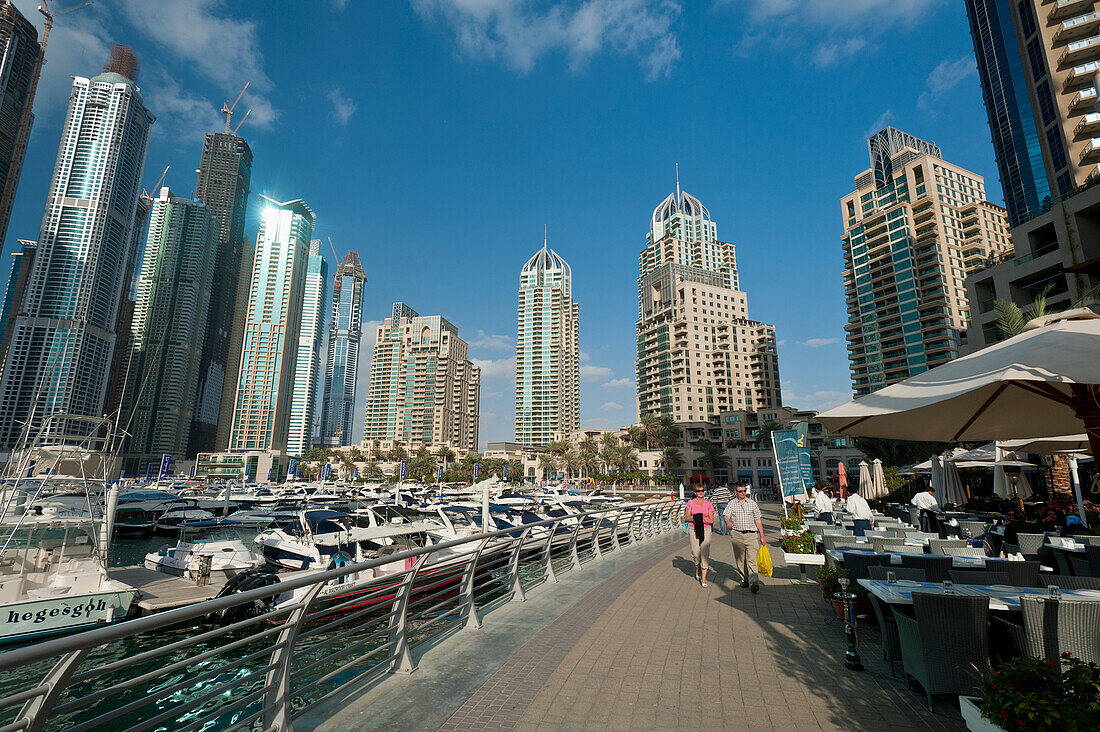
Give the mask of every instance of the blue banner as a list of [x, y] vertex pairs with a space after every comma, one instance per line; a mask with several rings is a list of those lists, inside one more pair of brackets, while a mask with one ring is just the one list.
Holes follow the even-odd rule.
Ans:
[[354, 479], [358, 479], [359, 475], [359, 470], [356, 466], [356, 468], [354, 468]]
[[403, 480], [406, 476], [407, 464], [405, 460], [402, 460], [400, 464], [400, 479]]
[[192, 465], [190, 469], [189, 476], [190, 478], [194, 478], [196, 474], [197, 466], [198, 465]]
[[440, 466], [438, 472], [438, 476], [437, 480], [438, 482], [442, 482], [443, 474], [444, 470], [443, 466]]
[[475, 463], [473, 470], [473, 480], [475, 483], [478, 479], [479, 471], [479, 464]]
[[506, 464], [503, 469], [503, 480], [507, 480], [508, 471], [508, 467]]
[[814, 484], [812, 460], [809, 449], [808, 422], [803, 421], [793, 424], [798, 436], [797, 442], [800, 472], [801, 472], [804, 490], [808, 493]]
[[326, 463], [322, 466], [321, 475], [321, 480], [328, 480], [331, 470], [331, 463]]
[[166, 475], [169, 466], [171, 462], [172, 456], [168, 454], [163, 454], [158, 475], [158, 478], [163, 477]]
[[288, 470], [288, 478], [294, 477], [297, 463], [297, 460], [292, 458], [289, 463]]
[[784, 497], [805, 495], [806, 489], [803, 479], [797, 430], [776, 430], [771, 433], [775, 461]]
[[247, 482], [249, 475], [249, 466], [246, 458], [244, 462], [243, 477], [243, 482]]

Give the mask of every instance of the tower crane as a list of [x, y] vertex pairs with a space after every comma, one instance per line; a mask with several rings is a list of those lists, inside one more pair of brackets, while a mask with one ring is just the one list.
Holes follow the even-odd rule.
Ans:
[[[251, 83], [247, 82], [231, 106], [228, 102], [223, 103], [223, 107], [220, 113], [226, 114], [226, 121], [225, 134], [231, 134], [231, 123], [233, 112], [236, 106]], [[234, 135], [253, 110], [249, 109], [236, 127], [232, 131]]]

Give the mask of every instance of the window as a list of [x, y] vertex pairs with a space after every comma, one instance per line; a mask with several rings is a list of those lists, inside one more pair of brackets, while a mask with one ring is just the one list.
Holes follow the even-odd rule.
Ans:
[[1047, 139], [1050, 152], [1052, 164], [1056, 171], [1067, 167], [1067, 159], [1060, 132], [1059, 127], [1053, 127], [1047, 131]]
[[1049, 125], [1056, 120], [1056, 115], [1055, 108], [1048, 82], [1044, 79], [1036, 88], [1036, 93], [1038, 98], [1040, 110], [1044, 126]]

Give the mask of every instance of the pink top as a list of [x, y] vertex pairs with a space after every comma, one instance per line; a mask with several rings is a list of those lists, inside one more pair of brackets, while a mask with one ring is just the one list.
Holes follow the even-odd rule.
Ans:
[[696, 513], [702, 513], [704, 516], [704, 523], [712, 522], [715, 515], [715, 509], [712, 503], [708, 500], [695, 498], [694, 497], [687, 503], [686, 512], [688, 516], [694, 515]]

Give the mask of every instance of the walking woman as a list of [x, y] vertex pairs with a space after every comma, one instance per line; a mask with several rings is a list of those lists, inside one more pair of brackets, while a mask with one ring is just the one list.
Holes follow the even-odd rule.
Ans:
[[686, 505], [685, 510], [684, 521], [690, 524], [689, 533], [693, 558], [696, 566], [696, 577], [701, 583], [701, 587], [707, 587], [707, 574], [712, 528], [716, 515], [715, 509], [711, 502], [704, 498], [704, 489], [701, 485], [694, 489], [694, 496]]

